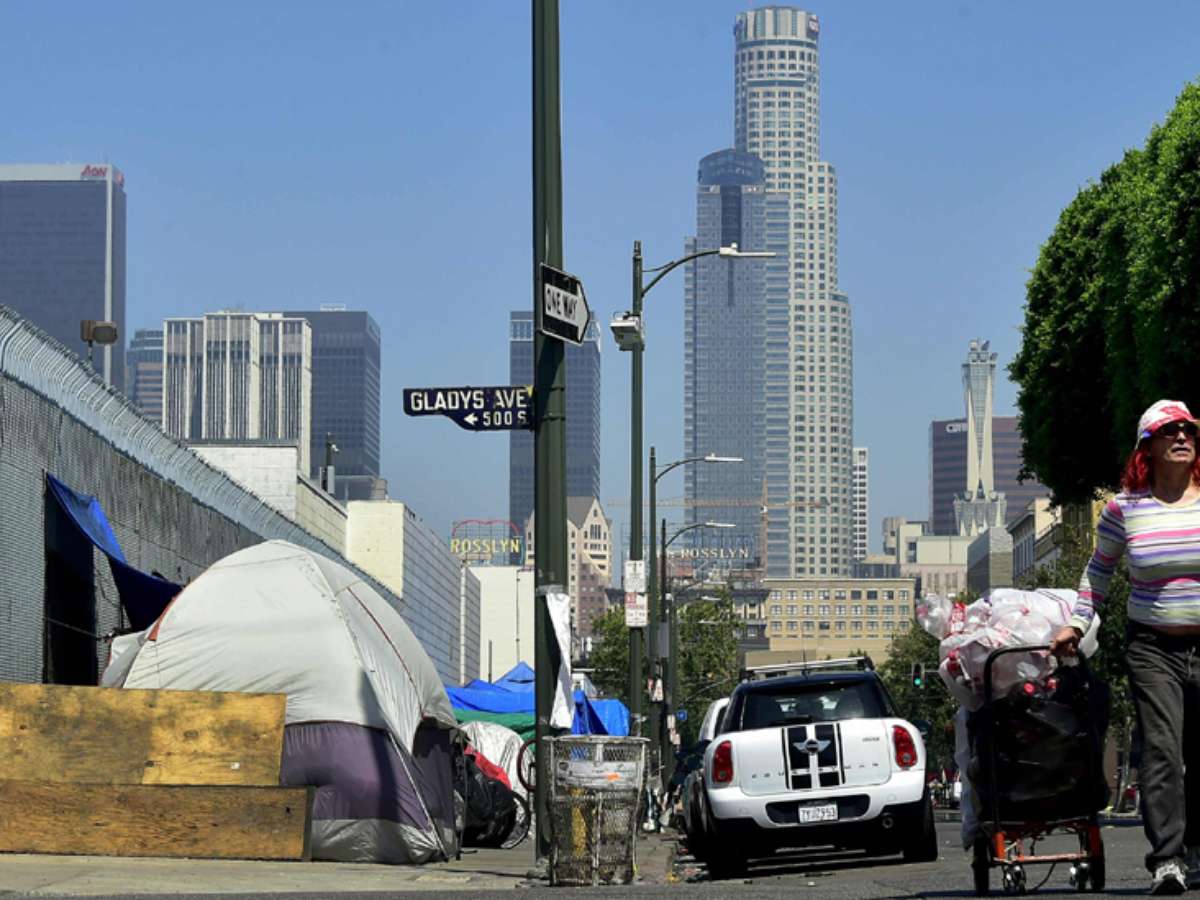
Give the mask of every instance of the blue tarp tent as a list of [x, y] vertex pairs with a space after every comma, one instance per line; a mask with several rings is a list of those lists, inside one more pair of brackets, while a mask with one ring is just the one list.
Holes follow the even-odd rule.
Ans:
[[[452, 706], [463, 713], [460, 718], [471, 718], [521, 714], [532, 717], [535, 713], [534, 670], [526, 663], [520, 662], [493, 684], [476, 678], [463, 687], [446, 687]], [[580, 690], [574, 694], [575, 711], [572, 729], [573, 734], [595, 734], [628, 735], [628, 709], [618, 700], [591, 700]]]
[[97, 498], [77, 492], [47, 472], [47, 486], [59, 506], [86, 538], [106, 555], [122, 604], [133, 628], [140, 630], [150, 627], [182, 587], [165, 579], [140, 571], [127, 563], [114, 533]]

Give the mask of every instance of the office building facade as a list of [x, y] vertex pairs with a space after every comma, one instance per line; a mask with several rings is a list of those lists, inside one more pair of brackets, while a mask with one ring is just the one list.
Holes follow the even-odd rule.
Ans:
[[[765, 191], [765, 168], [758, 156], [725, 149], [709, 155], [700, 161], [696, 202], [697, 230], [685, 243], [685, 253], [733, 244], [746, 251], [774, 249], [781, 254], [779, 260], [735, 259], [711, 255], [691, 262], [685, 271], [684, 304], [684, 459], [715, 455], [742, 458], [737, 464], [691, 464], [683, 471], [688, 524], [710, 520], [733, 523], [736, 529], [700, 529], [683, 537], [691, 547], [747, 551], [751, 559], [760, 560], [761, 505], [764, 492], [765, 402], [768, 376], [781, 381], [782, 374], [765, 366], [767, 303], [786, 308], [787, 195]], [[768, 283], [769, 263], [781, 278]]]
[[869, 452], [867, 447], [854, 447], [853, 452], [853, 493], [854, 539], [853, 558], [855, 562], [865, 559], [868, 554], [869, 530]]
[[122, 390], [125, 375], [126, 205], [123, 174], [114, 166], [106, 164], [0, 165], [0, 304], [8, 306], [76, 353], [87, 358], [88, 349], [81, 339], [80, 325], [83, 320], [109, 321], [117, 324], [118, 342], [93, 348], [94, 367], [108, 383]]
[[185, 441], [272, 442], [286, 441], [297, 444], [300, 471], [308, 474], [311, 436], [312, 350], [311, 328], [306, 320], [270, 313], [218, 312], [195, 319], [167, 319], [164, 323], [163, 427], [168, 433]]
[[[963, 491], [967, 476], [967, 423], [965, 418], [931, 421], [929, 429], [929, 460], [930, 520], [934, 534], [945, 535], [957, 533], [954, 511], [954, 497]], [[994, 488], [1006, 496], [1006, 524], [1011, 524], [1022, 515], [1032, 500], [1049, 496], [1049, 488], [1034, 479], [1020, 481], [1019, 477], [1023, 464], [1019, 419], [1014, 416], [993, 416], [991, 420]]]
[[381, 385], [381, 332], [370, 313], [345, 309], [339, 306], [322, 306], [319, 310], [284, 311], [282, 316], [307, 320], [312, 333], [312, 417], [310, 443], [310, 474], [315, 480], [325, 463], [327, 434], [337, 449], [333, 461], [336, 472], [334, 494], [341, 499], [371, 499], [371, 492], [380, 475]]
[[787, 305], [767, 306], [764, 328], [766, 379], [765, 394], [766, 568], [772, 576], [848, 576], [854, 552], [853, 503], [853, 347], [850, 303], [838, 284], [838, 184], [835, 168], [820, 157], [820, 112], [819, 19], [795, 7], [770, 6], [738, 14], [735, 26], [735, 149], [762, 159], [766, 192], [783, 194], [788, 207], [789, 234], [786, 272], [779, 273], [788, 295]]
[[[566, 405], [567, 417], [566, 456], [568, 496], [600, 497], [600, 396], [601, 378], [600, 333], [598, 325], [593, 320], [581, 346], [566, 344]], [[521, 529], [534, 510], [534, 436], [531, 430], [509, 431], [509, 520]], [[511, 311], [509, 322], [510, 358], [510, 385], [532, 385], [534, 365], [534, 324], [531, 310]], [[512, 564], [519, 564], [520, 560], [513, 557]]]
[[163, 331], [159, 329], [137, 329], [125, 353], [125, 391], [130, 400], [149, 418], [158, 423], [162, 422], [163, 374]]

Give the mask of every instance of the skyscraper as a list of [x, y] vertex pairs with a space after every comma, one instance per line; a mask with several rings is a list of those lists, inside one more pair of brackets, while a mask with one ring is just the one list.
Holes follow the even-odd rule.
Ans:
[[125, 357], [125, 388], [127, 396], [147, 417], [161, 424], [162, 418], [163, 383], [163, 331], [159, 329], [138, 329], [129, 344]]
[[324, 465], [326, 435], [330, 434], [338, 450], [334, 460], [336, 472], [335, 495], [342, 499], [370, 499], [372, 489], [380, 474], [381, 334], [378, 326], [369, 313], [327, 304], [316, 311], [286, 311], [282, 316], [303, 319], [310, 324], [312, 336], [312, 416], [310, 462], [312, 478], [317, 478], [319, 468]]
[[[929, 517], [934, 534], [943, 535], [958, 534], [954, 506], [954, 499], [965, 490], [967, 475], [967, 420], [963, 418], [946, 420], [933, 420], [930, 425], [930, 465], [929, 469], [930, 503]], [[993, 416], [991, 420], [993, 459], [994, 490], [1006, 496], [1006, 523], [1010, 523], [1023, 514], [1030, 500], [1049, 496], [1049, 488], [1035, 480], [1018, 481], [1018, 477], [1023, 466], [1019, 420], [1014, 416]]]
[[[601, 371], [599, 327], [592, 321], [582, 346], [566, 345], [566, 401], [567, 423], [566, 445], [567, 495], [573, 497], [600, 497], [600, 397]], [[520, 530], [534, 510], [534, 443], [532, 430], [515, 430], [510, 432], [509, 492], [509, 518]], [[533, 346], [534, 324], [531, 310], [510, 312], [510, 384], [528, 385], [533, 383]]]
[[0, 165], [0, 303], [9, 306], [80, 355], [87, 355], [80, 337], [80, 322], [87, 319], [114, 322], [118, 330], [118, 342], [94, 349], [97, 371], [112, 385], [122, 389], [124, 377], [125, 311], [126, 205], [123, 174], [111, 164], [68, 164], [60, 165]]
[[767, 570], [776, 577], [849, 575], [853, 553], [852, 448], [853, 444], [852, 323], [848, 297], [839, 290], [837, 181], [835, 169], [820, 157], [819, 20], [799, 8], [772, 6], [740, 13], [735, 23], [735, 148], [763, 160], [766, 191], [784, 194], [789, 210], [790, 231], [786, 273], [768, 278], [768, 289], [787, 285], [787, 304], [765, 306], [765, 476], [767, 488]]
[[867, 557], [869, 534], [869, 452], [867, 447], [853, 447], [854, 467], [853, 480], [854, 547], [853, 554], [855, 562]]
[[[767, 302], [786, 305], [787, 291], [779, 283], [786, 278], [787, 199], [785, 194], [765, 192], [764, 165], [758, 157], [733, 150], [721, 150], [700, 161], [696, 202], [697, 230], [686, 242], [685, 253], [735, 244], [743, 250], [777, 249], [783, 256], [773, 260], [739, 260], [714, 256], [697, 259], [685, 269], [684, 327], [684, 457], [702, 457], [709, 454], [742, 457], [742, 464], [689, 466], [684, 470], [685, 497], [703, 503], [687, 507], [687, 523], [713, 519], [736, 524], [737, 529], [692, 533], [695, 546], [732, 545], [751, 550], [754, 558], [760, 557], [761, 509], [751, 503], [761, 498], [764, 487], [764, 421], [766, 378], [764, 332]], [[770, 298], [767, 289], [768, 263], [779, 276]], [[736, 501], [728, 507], [716, 505], [722, 500]]]
[[958, 535], [973, 535], [994, 527], [1004, 527], [1007, 500], [995, 490], [992, 444], [992, 418], [995, 371], [998, 354], [990, 351], [990, 341], [971, 340], [966, 361], [962, 367], [964, 398], [966, 409], [966, 445], [967, 463], [964, 490], [953, 502]]
[[305, 319], [285, 317], [276, 313], [217, 312], [197, 319], [167, 319], [164, 323], [163, 427], [167, 432], [183, 440], [254, 442], [263, 441], [295, 442], [299, 451], [299, 471], [309, 472], [312, 378], [312, 330]]

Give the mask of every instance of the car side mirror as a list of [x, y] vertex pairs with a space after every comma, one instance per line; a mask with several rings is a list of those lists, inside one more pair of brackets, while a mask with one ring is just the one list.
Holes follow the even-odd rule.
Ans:
[[928, 740], [932, 730], [931, 723], [926, 720], [913, 720], [912, 724], [916, 727], [923, 740]]

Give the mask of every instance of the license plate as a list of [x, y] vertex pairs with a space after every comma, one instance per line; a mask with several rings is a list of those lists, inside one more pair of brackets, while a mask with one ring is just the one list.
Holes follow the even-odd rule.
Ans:
[[798, 807], [798, 819], [800, 823], [808, 823], [830, 821], [836, 821], [838, 817], [837, 804], [826, 804], [824, 805], [804, 806]]

